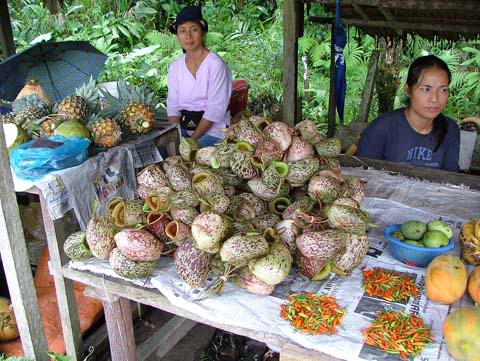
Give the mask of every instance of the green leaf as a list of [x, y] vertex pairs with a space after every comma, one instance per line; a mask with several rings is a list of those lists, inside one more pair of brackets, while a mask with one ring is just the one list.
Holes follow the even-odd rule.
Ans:
[[56, 361], [71, 361], [71, 359], [70, 357], [59, 354], [52, 352], [47, 351], [47, 355], [51, 357]]
[[136, 14], [153, 14], [155, 15], [159, 12], [155, 9], [150, 7], [138, 7], [135, 11]]
[[130, 26], [130, 31], [135, 37], [140, 38], [141, 38], [141, 36], [139, 32], [140, 29], [141, 31], [141, 26], [137, 25], [139, 24], [131, 23]]
[[130, 33], [123, 25], [119, 24], [117, 24], [117, 29], [127, 37], [130, 41], [131, 43], [132, 39]]

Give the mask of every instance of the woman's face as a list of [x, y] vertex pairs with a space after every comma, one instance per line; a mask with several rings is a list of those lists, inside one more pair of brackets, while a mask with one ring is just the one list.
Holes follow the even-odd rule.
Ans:
[[177, 38], [182, 48], [188, 51], [196, 50], [203, 47], [203, 43], [204, 35], [202, 26], [199, 23], [191, 21], [187, 21], [178, 26], [177, 31]]
[[424, 70], [421, 74], [416, 84], [410, 88], [408, 85], [405, 85], [405, 91], [410, 100], [410, 110], [414, 111], [418, 116], [426, 120], [433, 120], [442, 112], [448, 103], [449, 89], [448, 90], [449, 82], [448, 76], [445, 71], [438, 68], [430, 68]]

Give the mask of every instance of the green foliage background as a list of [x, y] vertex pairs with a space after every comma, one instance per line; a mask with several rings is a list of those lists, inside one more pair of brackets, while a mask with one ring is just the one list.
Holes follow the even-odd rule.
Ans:
[[[39, 0], [8, 1], [17, 50], [20, 51], [41, 40], [86, 40], [102, 51], [108, 54], [109, 58], [99, 81], [103, 82], [124, 79], [135, 84], [147, 84], [155, 93], [160, 103], [165, 105], [167, 73], [169, 63], [181, 54], [175, 36], [169, 33], [168, 27], [184, 4], [202, 5], [204, 16], [209, 23], [207, 46], [220, 54], [231, 67], [234, 79], [246, 79], [250, 86], [250, 109], [257, 113], [282, 100], [283, 50], [283, 0], [271, 1], [210, 0], [200, 1], [147, 0], [139, 1], [117, 0], [87, 0], [65, 1], [58, 14], [52, 16]], [[400, 71], [400, 85], [394, 106], [402, 105], [402, 88], [408, 64], [418, 56], [431, 53], [439, 56], [448, 63], [452, 71], [451, 97], [446, 113], [456, 120], [479, 112], [480, 94], [480, 40], [467, 42], [428, 41], [421, 38], [409, 37], [401, 46], [401, 56], [395, 65]], [[330, 52], [330, 37], [329, 26], [305, 23], [305, 33], [299, 43], [299, 93], [302, 97], [303, 107], [303, 118], [313, 119], [321, 125], [326, 123], [328, 104]], [[355, 118], [358, 110], [371, 52], [376, 47], [377, 39], [359, 33], [350, 27], [345, 52], [347, 67], [347, 92], [345, 114], [347, 124]], [[311, 15], [320, 15], [324, 12], [320, 5], [312, 4], [310, 10]], [[370, 115], [371, 120], [377, 115], [377, 99], [374, 99]]]

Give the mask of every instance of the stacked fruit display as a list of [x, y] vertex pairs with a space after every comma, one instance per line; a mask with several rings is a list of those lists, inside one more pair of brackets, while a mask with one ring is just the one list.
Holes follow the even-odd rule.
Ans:
[[472, 219], [465, 223], [462, 228], [459, 239], [462, 245], [462, 256], [468, 263], [476, 266], [480, 266], [480, 219]]
[[[469, 276], [467, 268], [459, 257], [449, 254], [444, 254], [435, 258], [428, 267], [425, 274], [425, 294], [432, 301], [446, 305], [450, 305], [460, 300], [466, 292], [477, 305], [480, 301], [480, 267], [476, 267]], [[454, 357], [459, 360], [479, 360], [480, 350], [480, 308], [474, 307], [462, 306], [449, 314], [446, 318], [443, 325], [443, 332], [448, 348], [448, 352]]]
[[156, 105], [153, 99], [153, 93], [143, 87], [130, 86], [123, 82], [118, 84], [119, 94], [117, 98], [106, 92], [102, 92], [105, 97], [104, 110], [100, 109], [99, 91], [93, 79], [88, 83], [80, 85], [75, 93], [52, 105], [49, 99], [38, 82], [34, 81], [29, 81], [12, 104], [13, 112], [1, 117], [6, 137], [8, 150], [11, 150], [32, 138], [46, 137], [54, 135], [59, 135], [67, 137], [81, 137], [90, 138], [97, 146], [107, 148], [117, 145], [121, 140], [122, 132], [130, 134], [139, 134], [147, 132], [152, 128], [154, 120], [154, 112]]
[[426, 223], [416, 220], [411, 220], [402, 224], [400, 230], [391, 233], [392, 237], [407, 244], [419, 247], [435, 248], [444, 247], [449, 244], [449, 240], [453, 235], [453, 230], [445, 223], [440, 220], [433, 220]]
[[[86, 239], [94, 256], [105, 259], [116, 245], [121, 254], [132, 260], [132, 254], [149, 254], [152, 241], [146, 234], [152, 234], [165, 248], [165, 252], [174, 252], [174, 261], [178, 276], [193, 288], [205, 286], [208, 273], [212, 272], [220, 276], [222, 282], [231, 277], [237, 285], [257, 294], [271, 294], [275, 285], [285, 280], [294, 261], [301, 274], [309, 279], [321, 280], [333, 272], [346, 276], [361, 263], [369, 247], [366, 231], [370, 224], [369, 214], [359, 208], [364, 198], [364, 182], [356, 178], [344, 178], [336, 157], [341, 149], [338, 139], [324, 139], [312, 121], [304, 121], [293, 127], [256, 116], [243, 118], [227, 131], [225, 141], [218, 145], [199, 149], [198, 145], [190, 138], [182, 138], [179, 149], [180, 155], [165, 159], [163, 166], [151, 165], [138, 174], [138, 194], [142, 200], [126, 201], [115, 198], [108, 206], [110, 214], [103, 223], [91, 223], [87, 230]], [[111, 260], [112, 268], [120, 274], [126, 273]], [[126, 253], [120, 242], [129, 242], [130, 253]], [[132, 226], [143, 225], [147, 230], [133, 230]], [[141, 238], [143, 242], [133, 242], [130, 238]], [[120, 236], [112, 234], [121, 229]], [[102, 236], [88, 236], [93, 232]]]

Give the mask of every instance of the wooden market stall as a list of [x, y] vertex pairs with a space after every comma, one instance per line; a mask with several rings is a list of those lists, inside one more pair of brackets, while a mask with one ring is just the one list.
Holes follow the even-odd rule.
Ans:
[[[273, 342], [284, 347], [284, 361], [292, 352], [298, 352], [297, 359], [308, 360], [288, 340], [269, 333], [259, 332], [252, 328], [239, 327], [206, 319], [192, 312], [188, 312], [172, 303], [157, 290], [148, 289], [118, 279], [69, 268], [61, 247], [66, 236], [65, 231], [57, 222], [47, 218], [48, 243], [51, 256], [50, 269], [58, 286], [57, 295], [61, 308], [62, 325], [68, 354], [75, 361], [80, 360], [83, 355], [71, 279], [90, 285], [89, 294], [101, 299], [104, 304], [113, 360], [145, 360], [160, 343], [167, 352], [190, 328], [196, 322], [201, 322], [265, 342]], [[428, 32], [432, 35], [441, 30], [451, 35], [460, 33], [463, 19], [454, 24], [450, 21], [453, 9], [461, 7], [466, 13], [473, 14], [470, 26], [464, 29], [466, 35], [474, 37], [480, 33], [480, 19], [477, 1], [433, 1], [429, 2], [401, 0], [397, 1], [345, 1], [343, 17], [345, 23], [363, 28], [361, 23], [348, 22], [347, 8], [351, 8], [363, 20], [363, 25], [375, 34], [382, 34], [392, 30], [394, 35], [403, 29], [413, 33]], [[42, 334], [41, 321], [34, 303], [35, 297], [31, 278], [21, 275], [28, 268], [28, 264], [14, 192], [7, 152], [4, 145], [3, 132], [0, 128], [0, 156], [2, 171], [2, 180], [0, 184], [1, 205], [0, 228], [6, 230], [2, 240], [2, 256], [11, 260], [6, 266], [6, 271], [18, 280], [12, 297], [20, 311], [19, 322], [26, 355], [39, 360], [45, 360], [46, 343]], [[300, 35], [304, 16], [303, 5], [309, 1], [285, 0], [284, 47], [285, 66], [284, 77], [284, 120], [292, 125], [300, 116], [301, 110], [297, 103], [297, 40]], [[145, 303], [177, 315], [166, 328], [153, 335], [155, 341], [147, 342], [137, 350], [134, 341], [129, 300]], [[446, 172], [418, 168], [393, 166], [393, 171], [412, 177], [457, 185], [467, 185], [476, 190], [480, 189], [477, 177], [453, 174]], [[342, 165], [349, 167], [365, 167], [371, 165], [377, 168], [390, 169], [392, 165], [385, 162], [347, 157], [341, 157]], [[427, 13], [432, 20], [422, 28], [414, 28], [419, 24], [418, 15]], [[315, 354], [310, 359], [321, 360], [333, 360], [331, 356]], [[443, 17], [434, 18], [431, 3]], [[2, 20], [1, 39], [8, 35]], [[446, 20], [452, 26], [444, 27], [439, 25], [441, 19]], [[409, 10], [405, 18], [398, 17], [402, 10]], [[316, 2], [332, 5], [334, 1], [320, 1]], [[5, 14], [2, 10], [0, 18], [5, 21]], [[389, 20], [378, 19], [379, 14]], [[479, 209], [466, 209], [465, 212], [474, 211]], [[5, 0], [0, 0], [0, 5], [5, 4]], [[474, 199], [479, 195], [473, 191]], [[428, 204], [435, 207], [435, 201]]]
[[[82, 360], [85, 352], [80, 330], [88, 324], [92, 325], [100, 314], [89, 306], [89, 300], [82, 297], [83, 290], [80, 284], [76, 285], [58, 271], [68, 259], [63, 252], [63, 242], [70, 233], [78, 230], [79, 215], [75, 214], [77, 207], [68, 202], [61, 207], [57, 202], [61, 193], [63, 198], [69, 191], [65, 188], [83, 187], [77, 179], [82, 172], [96, 167], [99, 178], [111, 166], [132, 159], [124, 165], [132, 175], [135, 169], [159, 161], [162, 156], [177, 154], [180, 134], [177, 126], [158, 120], [150, 132], [141, 136], [128, 138], [115, 147], [89, 158], [80, 166], [63, 170], [49, 180], [43, 179], [39, 182], [23, 181], [11, 175], [9, 155], [5, 146], [3, 126], [0, 130], [0, 157], [2, 173], [1, 181], [0, 216], [0, 250], [21, 337], [21, 347], [25, 356], [37, 360], [49, 360], [46, 350], [61, 352], [62, 346], [73, 360]], [[17, 203], [16, 191], [37, 195], [40, 200], [43, 222], [47, 239], [48, 251], [44, 253], [39, 264], [42, 272], [47, 272], [33, 282], [31, 269]], [[1, 345], [0, 351], [19, 353], [18, 339]], [[119, 176], [124, 188], [131, 188], [125, 172]], [[79, 199], [95, 198], [95, 192], [86, 195], [82, 191], [77, 193]], [[95, 345], [107, 336], [98, 334], [96, 339], [90, 341]], [[83, 310], [77, 309], [77, 303], [80, 299]], [[49, 301], [52, 291], [56, 302]], [[43, 307], [41, 313], [38, 304], [41, 299]], [[44, 330], [46, 324], [54, 329]], [[46, 260], [50, 254], [50, 260], [46, 268]], [[63, 342], [62, 335], [55, 335], [63, 330]], [[83, 317], [81, 328], [79, 316]], [[45, 335], [49, 335], [48, 344]], [[48, 276], [48, 272], [52, 275], [51, 280]], [[47, 296], [42, 299], [43, 293]]]
[[[430, 39], [441, 38], [450, 40], [475, 39], [480, 36], [480, 7], [477, 0], [433, 0], [429, 1], [417, 0], [341, 0], [341, 21], [344, 25], [353, 26], [365, 33], [377, 38], [404, 38], [408, 34], [413, 34]], [[324, 5], [325, 9], [335, 15], [335, 0], [284, 0], [284, 50], [283, 109], [284, 119], [288, 124], [293, 124], [301, 120], [301, 103], [297, 94], [298, 70], [298, 38], [302, 36], [304, 22], [309, 21], [326, 24], [333, 24], [335, 17], [311, 17], [305, 11], [306, 5], [314, 3]], [[335, 66], [330, 65], [330, 90], [328, 120], [328, 132], [331, 137], [335, 130], [335, 99], [333, 89], [333, 83], [335, 76]], [[363, 110], [363, 119], [368, 114], [368, 110]], [[364, 98], [370, 96], [364, 92]]]
[[[148, 359], [153, 353], [160, 358], [173, 348], [180, 338], [198, 322], [266, 343], [281, 350], [280, 360], [299, 361], [348, 360], [347, 356], [340, 358], [318, 350], [306, 350], [304, 345], [282, 333], [278, 328], [280, 322], [270, 323], [279, 317], [274, 307], [278, 307], [277, 300], [285, 296], [249, 296], [247, 292], [231, 287], [220, 296], [210, 296], [209, 300], [194, 301], [184, 299], [183, 295], [177, 293], [177, 288], [169, 289], [169, 285], [173, 277], [171, 264], [163, 257], [155, 275], [145, 280], [127, 281], [114, 276], [95, 260], [79, 265], [65, 264], [57, 271], [66, 278], [89, 285], [88, 294], [102, 300], [105, 312], [111, 352], [112, 361], [142, 361]], [[480, 187], [477, 176], [454, 177], [452, 173], [439, 170], [427, 170], [415, 167], [398, 168], [396, 173], [373, 170], [366, 166], [362, 159], [345, 156], [340, 158], [343, 164], [351, 166], [343, 169], [348, 176], [357, 176], [367, 181], [367, 196], [387, 205], [380, 212], [390, 213], [400, 203], [404, 209], [414, 209], [418, 212], [433, 212], [444, 209], [438, 213], [453, 219], [468, 219], [471, 215], [480, 214]], [[132, 322], [130, 301], [141, 303], [172, 313], [176, 316], [161, 329], [151, 335], [150, 339], [140, 345], [136, 345]], [[246, 311], [255, 319], [249, 320], [244, 317]], [[373, 236], [378, 240], [383, 226]], [[434, 310], [448, 313], [448, 306], [443, 306], [442, 310]], [[456, 199], [458, 204], [451, 203], [448, 199]], [[379, 161], [378, 167], [382, 168], [385, 162]], [[398, 174], [399, 172], [414, 177], [410, 178]], [[263, 314], [267, 308], [272, 311], [267, 314]], [[317, 343], [328, 342], [325, 338]], [[444, 211], [448, 208], [447, 216]]]

